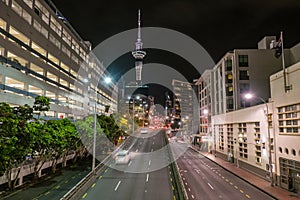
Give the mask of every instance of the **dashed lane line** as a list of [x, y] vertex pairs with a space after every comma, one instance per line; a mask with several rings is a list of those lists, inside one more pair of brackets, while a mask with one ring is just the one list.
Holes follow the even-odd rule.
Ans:
[[85, 193], [82, 197], [83, 200], [87, 195], [87, 193]]
[[121, 181], [119, 181], [114, 190], [117, 191], [118, 188], [121, 183]]

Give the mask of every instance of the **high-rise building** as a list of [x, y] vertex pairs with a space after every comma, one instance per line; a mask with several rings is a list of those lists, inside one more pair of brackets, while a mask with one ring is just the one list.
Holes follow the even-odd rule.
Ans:
[[188, 134], [193, 134], [197, 132], [198, 132], [198, 124], [199, 124], [198, 120], [199, 118], [197, 108], [198, 107], [197, 98], [194, 92], [193, 88], [194, 84], [192, 83], [187, 82], [173, 79], [172, 82], [173, 91], [174, 95], [174, 104], [177, 108], [177, 115], [176, 112], [176, 107], [172, 113], [173, 117], [178, 116], [179, 109], [180, 111], [180, 115], [183, 125], [187, 130]]
[[12, 105], [22, 105], [27, 104], [32, 105], [35, 97], [39, 95], [49, 97], [51, 101], [50, 111], [47, 112], [47, 116], [55, 118], [62, 117], [75, 118], [80, 118], [94, 110], [94, 103], [90, 103], [97, 101], [97, 112], [101, 113], [105, 111], [105, 107], [110, 106], [109, 112], [115, 112], [117, 108], [116, 98], [118, 89], [113, 85], [107, 86], [103, 84], [103, 78], [105, 69], [95, 55], [91, 52], [92, 48], [90, 43], [83, 40], [66, 19], [50, 0], [0, 0], [0, 7], [0, 97], [1, 101], [6, 102]]

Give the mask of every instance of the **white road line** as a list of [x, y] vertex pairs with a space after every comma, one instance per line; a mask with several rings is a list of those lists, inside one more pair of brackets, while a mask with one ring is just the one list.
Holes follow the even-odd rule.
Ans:
[[208, 183], [208, 184], [212, 190], [214, 189], [210, 183]]
[[190, 188], [187, 189], [190, 191]]
[[188, 161], [189, 164], [192, 164], [190, 163], [192, 162]]
[[128, 166], [130, 166], [132, 162], [131, 160], [128, 164]]
[[147, 174], [146, 181], [147, 183], [149, 179], [149, 174]]
[[191, 196], [194, 200], [194, 195], [192, 195]]
[[150, 159], [148, 164], [151, 165], [151, 161]]
[[114, 190], [116, 191], [118, 188], [121, 182], [122, 181], [119, 181]]
[[138, 149], [136, 149], [136, 152], [138, 152]]

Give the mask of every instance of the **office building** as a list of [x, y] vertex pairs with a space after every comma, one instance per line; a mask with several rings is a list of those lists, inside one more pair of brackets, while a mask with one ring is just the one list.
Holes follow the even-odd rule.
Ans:
[[97, 112], [102, 114], [105, 110], [105, 106], [109, 106], [109, 112], [115, 112], [117, 108], [116, 99], [118, 89], [113, 85], [107, 86], [103, 84], [104, 70], [105, 70], [101, 63], [92, 52], [92, 48], [90, 43], [82, 39], [51, 1], [47, 0], [0, 0], [0, 61], [0, 98], [2, 102], [6, 102], [12, 105], [22, 105], [27, 104], [32, 105], [35, 97], [39, 95], [49, 97], [51, 101], [50, 111], [46, 112], [47, 117], [54, 118], [61, 118], [65, 117], [77, 119], [81, 118], [94, 110], [94, 103], [97, 98]]

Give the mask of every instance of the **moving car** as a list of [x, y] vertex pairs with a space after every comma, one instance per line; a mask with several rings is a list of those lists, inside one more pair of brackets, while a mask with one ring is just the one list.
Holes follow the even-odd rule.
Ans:
[[130, 160], [130, 158], [129, 151], [125, 150], [123, 150], [119, 151], [116, 155], [116, 159], [115, 157], [116, 164], [128, 164]]
[[148, 133], [148, 129], [146, 128], [141, 128], [140, 132], [141, 134], [145, 134]]

